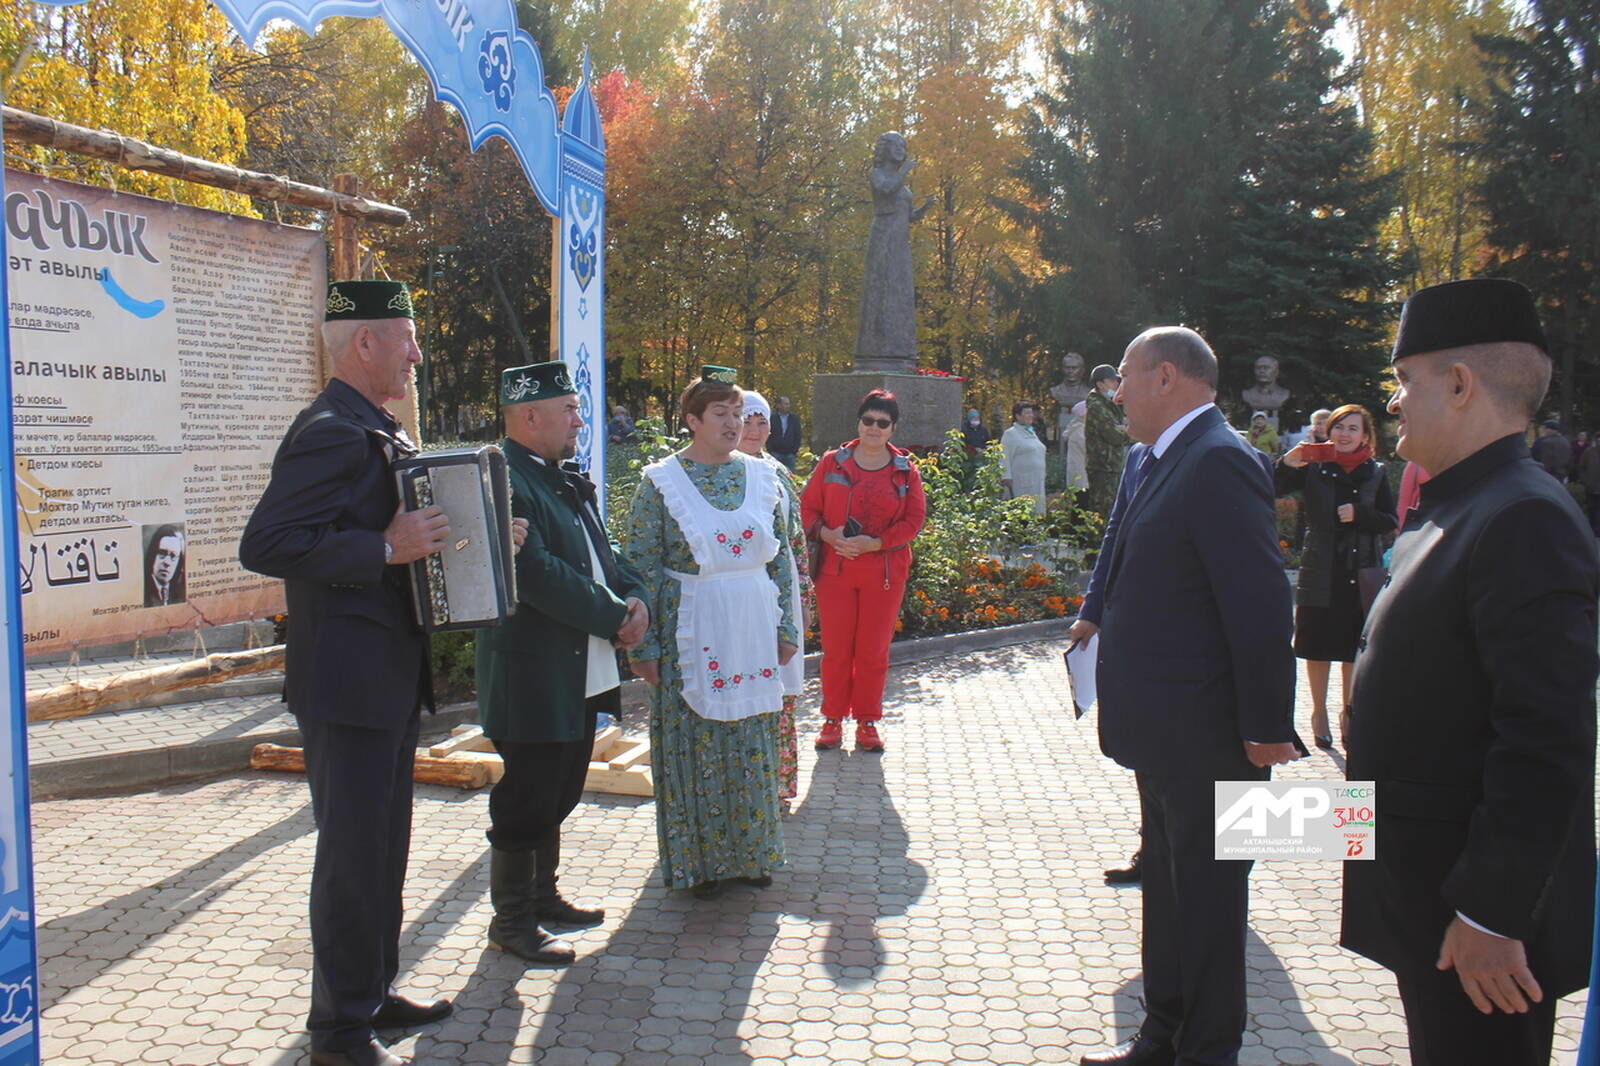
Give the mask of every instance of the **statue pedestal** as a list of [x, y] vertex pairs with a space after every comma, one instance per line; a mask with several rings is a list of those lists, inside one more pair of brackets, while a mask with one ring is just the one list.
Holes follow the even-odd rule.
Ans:
[[818, 374], [814, 376], [810, 447], [819, 455], [858, 436], [857, 409], [864, 394], [880, 387], [894, 393], [902, 412], [891, 443], [905, 448], [942, 448], [948, 431], [961, 427], [964, 383], [951, 378], [904, 373], [860, 371], [842, 374]]

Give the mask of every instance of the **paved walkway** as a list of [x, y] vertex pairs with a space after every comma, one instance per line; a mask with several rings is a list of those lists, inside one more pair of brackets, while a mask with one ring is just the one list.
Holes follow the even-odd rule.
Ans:
[[[401, 985], [456, 997], [456, 1017], [398, 1039], [401, 1052], [432, 1064], [724, 1064], [1076, 1062], [1076, 1053], [1128, 1034], [1139, 1018], [1138, 889], [1104, 887], [1099, 871], [1126, 858], [1138, 828], [1132, 778], [1099, 755], [1092, 718], [1077, 723], [1063, 707], [1059, 642], [1044, 642], [897, 667], [890, 681], [886, 756], [810, 752], [817, 719], [803, 721], [801, 798], [787, 824], [790, 866], [769, 890], [736, 890], [710, 903], [661, 890], [655, 870], [654, 811], [650, 801], [591, 796], [567, 824], [563, 886], [573, 897], [609, 908], [605, 926], [572, 936], [581, 959], [567, 971], [528, 970], [486, 949], [486, 794], [419, 788]], [[303, 1032], [309, 950], [303, 919], [313, 836], [307, 792], [300, 778], [246, 773], [144, 794], [39, 802], [34, 810], [46, 1062], [87, 1064], [224, 1063], [295, 1066], [306, 1061]], [[1403, 1023], [1390, 977], [1336, 947], [1340, 870], [1336, 864], [1257, 864], [1249, 947], [1252, 1020], [1244, 1063], [1405, 1064]], [[1557, 1062], [1571, 1064], [1583, 1016], [1576, 999], [1561, 1003]], [[1341, 768], [1324, 753], [1290, 768], [1287, 777], [1334, 777]]]

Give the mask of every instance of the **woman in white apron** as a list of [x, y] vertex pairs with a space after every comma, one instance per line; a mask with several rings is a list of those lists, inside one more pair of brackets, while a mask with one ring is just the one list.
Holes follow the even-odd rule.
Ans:
[[662, 877], [666, 888], [693, 888], [702, 899], [718, 895], [729, 880], [764, 887], [785, 858], [777, 792], [778, 766], [775, 719], [784, 695], [782, 668], [799, 650], [791, 556], [778, 516], [779, 482], [770, 465], [735, 451], [742, 429], [741, 395], [732, 369], [708, 366], [680, 399], [683, 421], [694, 437], [688, 448], [646, 467], [631, 504], [623, 547], [650, 591], [651, 628], [644, 642], [630, 652], [635, 672], [653, 686], [651, 724], [652, 760]]
[[784, 491], [779, 504], [780, 514], [793, 561], [793, 577], [801, 602], [801, 640], [796, 654], [782, 669], [785, 696], [777, 719], [779, 756], [779, 795], [785, 814], [798, 791], [798, 752], [795, 708], [804, 688], [804, 620], [807, 614], [808, 577], [805, 572], [805, 538], [798, 518], [799, 497], [789, 470], [764, 449], [772, 428], [770, 406], [761, 393], [743, 389], [744, 426], [738, 449], [747, 455], [765, 460], [774, 466]]

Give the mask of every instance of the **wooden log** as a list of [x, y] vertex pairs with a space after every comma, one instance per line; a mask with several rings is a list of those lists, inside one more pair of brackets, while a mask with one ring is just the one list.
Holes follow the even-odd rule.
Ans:
[[214, 683], [236, 677], [284, 668], [284, 645], [214, 654], [202, 658], [138, 669], [104, 677], [79, 680], [27, 693], [28, 721], [62, 720], [82, 716], [99, 709], [133, 701], [157, 694]]
[[448, 761], [458, 761], [467, 762], [484, 767], [487, 777], [487, 783], [491, 785], [498, 783], [504, 775], [505, 770], [503, 760], [499, 754], [491, 751], [458, 751], [448, 756]]
[[610, 751], [621, 741], [622, 731], [618, 726], [612, 725], [596, 734], [593, 746], [593, 758], [603, 761], [608, 759]]
[[[425, 755], [419, 751], [414, 762], [414, 780], [419, 783], [444, 785], [465, 789], [480, 789], [489, 783], [489, 771], [482, 762], [457, 758], [441, 759]], [[305, 772], [303, 749], [269, 744], [259, 744], [252, 751], [250, 765], [254, 769], [293, 772]]]
[[107, 160], [122, 166], [270, 200], [325, 210], [379, 224], [398, 226], [410, 223], [410, 212], [395, 206], [291, 180], [286, 177], [246, 170], [196, 157], [107, 131], [89, 129], [4, 105], [0, 112], [3, 116], [5, 139]]

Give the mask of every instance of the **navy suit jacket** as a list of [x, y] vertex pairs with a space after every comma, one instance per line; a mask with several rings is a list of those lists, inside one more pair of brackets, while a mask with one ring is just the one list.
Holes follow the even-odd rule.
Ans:
[[1145, 772], [1220, 777], [1253, 774], [1242, 743], [1298, 742], [1293, 726], [1294, 667], [1290, 592], [1278, 546], [1272, 481], [1257, 452], [1239, 438], [1214, 407], [1186, 426], [1141, 485], [1135, 473], [1148, 447], [1135, 445], [1129, 456], [1083, 617], [1100, 622], [1098, 670], [1101, 750], [1124, 766]]
[[422, 702], [432, 706], [428, 642], [414, 618], [406, 567], [385, 565], [383, 534], [399, 503], [388, 452], [411, 454], [415, 449], [402, 432], [347, 383], [333, 378], [320, 396], [294, 419], [275, 457], [270, 480], [242, 535], [238, 557], [246, 569], [285, 580], [288, 615], [285, 698], [294, 714], [368, 729], [403, 726]]

